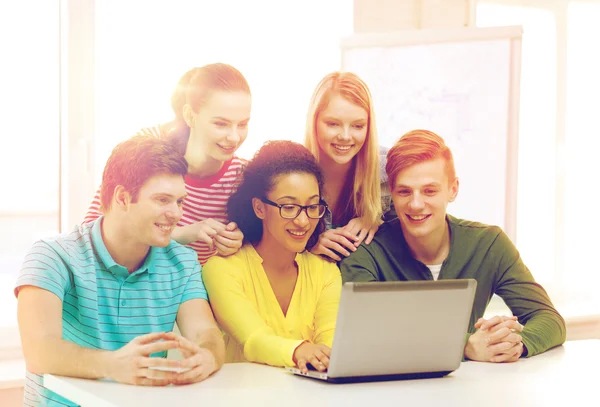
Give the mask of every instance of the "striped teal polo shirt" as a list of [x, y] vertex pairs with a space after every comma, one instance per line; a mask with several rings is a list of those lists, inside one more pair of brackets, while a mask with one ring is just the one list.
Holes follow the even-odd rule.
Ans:
[[[208, 299], [202, 280], [196, 252], [173, 241], [165, 248], [152, 247], [142, 266], [132, 273], [112, 259], [102, 239], [100, 217], [94, 222], [80, 226], [72, 232], [36, 242], [26, 257], [16, 284], [15, 293], [16, 297], [20, 287], [28, 285], [40, 287], [53, 293], [63, 301], [63, 338], [84, 347], [108, 350], [117, 350], [138, 336], [153, 332], [172, 331], [180, 304], [191, 299]], [[71, 402], [43, 387], [43, 377], [27, 371], [24, 392], [24, 406], [74, 406]]]

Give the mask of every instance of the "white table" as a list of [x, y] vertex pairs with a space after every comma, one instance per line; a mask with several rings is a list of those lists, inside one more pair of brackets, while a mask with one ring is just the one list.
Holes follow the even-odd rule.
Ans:
[[351, 384], [331, 384], [292, 375], [281, 369], [250, 363], [224, 365], [222, 369], [204, 382], [185, 386], [153, 387], [138, 387], [103, 381], [69, 378], [45, 374], [44, 380], [48, 388], [83, 406], [105, 407], [138, 406], [148, 407], [225, 406], [341, 406], [361, 405], [370, 407], [383, 405], [406, 406], [503, 406], [541, 406], [600, 405], [600, 375], [598, 371], [600, 364], [600, 340], [572, 341], [541, 355], [509, 364], [466, 362], [457, 370], [444, 378]]

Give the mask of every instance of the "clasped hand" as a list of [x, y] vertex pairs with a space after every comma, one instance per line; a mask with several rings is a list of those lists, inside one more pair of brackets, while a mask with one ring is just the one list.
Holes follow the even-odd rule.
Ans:
[[[107, 377], [121, 383], [150, 386], [163, 386], [171, 384], [187, 384], [202, 381], [217, 369], [217, 363], [213, 354], [206, 349], [202, 348], [185, 338], [172, 332], [161, 332], [144, 335], [136, 338], [118, 350], [111, 353], [108, 359], [108, 370]], [[157, 357], [150, 357], [151, 354], [167, 351], [171, 349], [179, 349], [183, 356], [184, 360], [176, 360]]]
[[523, 352], [523, 347], [522, 338], [520, 334], [524, 327], [517, 321], [517, 317], [496, 316], [488, 320], [480, 318], [474, 326], [477, 330], [469, 339], [465, 347], [464, 355], [469, 359], [478, 361], [495, 362], [515, 362], [520, 358]]

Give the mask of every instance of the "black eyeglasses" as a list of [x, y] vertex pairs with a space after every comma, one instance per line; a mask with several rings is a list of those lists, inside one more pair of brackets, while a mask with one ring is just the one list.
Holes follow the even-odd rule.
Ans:
[[304, 210], [309, 218], [314, 219], [319, 219], [323, 217], [327, 209], [327, 205], [322, 203], [309, 205], [304, 206], [295, 204], [278, 204], [265, 198], [261, 198], [261, 201], [266, 204], [279, 208], [280, 216], [285, 219], [294, 219], [299, 216], [302, 210]]

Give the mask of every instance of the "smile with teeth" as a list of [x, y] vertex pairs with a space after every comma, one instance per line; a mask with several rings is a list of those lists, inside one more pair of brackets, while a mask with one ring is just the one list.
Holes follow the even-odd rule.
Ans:
[[352, 147], [352, 145], [344, 145], [332, 144], [333, 147], [337, 150], [345, 152], [346, 151], [350, 150]]
[[407, 214], [406, 216], [410, 219], [416, 221], [420, 221], [425, 219], [431, 215], [411, 215]]
[[296, 231], [288, 230], [288, 233], [293, 234], [291, 235], [301, 237], [305, 235], [306, 235], [308, 231]]
[[171, 231], [173, 227], [173, 225], [163, 225], [156, 223], [154, 224], [160, 229], [167, 232], [167, 231]]
[[220, 148], [227, 151], [231, 151], [235, 149], [235, 146], [225, 146], [218, 144], [217, 144]]

